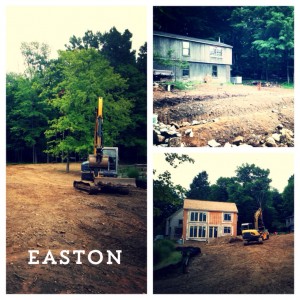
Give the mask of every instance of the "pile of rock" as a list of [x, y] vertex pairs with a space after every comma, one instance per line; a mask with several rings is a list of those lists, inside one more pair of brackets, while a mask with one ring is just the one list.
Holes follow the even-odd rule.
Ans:
[[[207, 147], [278, 147], [294, 147], [294, 135], [293, 131], [286, 128], [280, 123], [274, 130], [273, 134], [253, 134], [245, 136], [240, 135], [236, 136], [233, 140], [229, 141], [222, 139], [212, 139], [207, 142]], [[186, 147], [182, 141], [182, 137], [186, 137], [193, 138], [194, 136], [193, 126], [204, 124], [208, 122], [216, 122], [217, 119], [207, 121], [203, 120], [199, 121], [195, 120], [191, 122], [183, 122], [180, 124], [173, 122], [168, 125], [162, 122], [157, 122], [156, 118], [153, 125], [153, 144], [157, 146], [168, 147]], [[183, 131], [185, 127], [188, 128], [184, 131]], [[178, 130], [182, 128], [180, 133]]]
[[183, 146], [181, 142], [181, 133], [177, 130], [180, 128], [178, 124], [174, 123], [167, 125], [161, 122], [160, 122], [153, 125], [153, 144], [158, 146], [167, 147], [181, 147]]
[[[207, 123], [207, 121], [205, 120], [197, 121], [199, 120], [194, 120], [190, 123], [191, 122], [183, 122], [179, 124], [175, 122], [170, 122], [172, 123], [168, 125], [162, 122], [157, 122], [157, 118], [154, 118], [153, 131], [153, 144], [158, 146], [169, 147], [184, 147], [184, 145], [181, 140], [182, 136], [183, 135], [187, 136], [191, 138], [194, 137], [194, 133], [192, 128], [189, 127]], [[181, 134], [179, 130], [179, 128], [187, 127], [189, 128], [185, 130], [185, 132]]]
[[268, 147], [294, 147], [294, 132], [286, 128], [281, 124], [279, 124], [276, 128], [275, 132], [270, 136], [267, 137], [264, 144]]
[[273, 133], [268, 135], [257, 135], [253, 134], [247, 137], [239, 136], [235, 137], [231, 142], [227, 142], [223, 145], [214, 139], [208, 141], [208, 146], [211, 147], [238, 147], [236, 146], [243, 147], [294, 147], [294, 132], [286, 128], [280, 123], [275, 129]]

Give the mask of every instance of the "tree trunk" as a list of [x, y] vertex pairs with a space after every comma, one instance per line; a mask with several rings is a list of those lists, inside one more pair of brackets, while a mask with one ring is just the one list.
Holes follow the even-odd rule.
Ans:
[[32, 147], [32, 156], [33, 164], [37, 163], [37, 157], [36, 148], [34, 144]]
[[66, 172], [69, 173], [70, 169], [69, 157], [69, 153], [67, 153], [67, 161], [66, 168]]
[[289, 69], [289, 65], [288, 56], [287, 59], [287, 81], [288, 85], [290, 82]]

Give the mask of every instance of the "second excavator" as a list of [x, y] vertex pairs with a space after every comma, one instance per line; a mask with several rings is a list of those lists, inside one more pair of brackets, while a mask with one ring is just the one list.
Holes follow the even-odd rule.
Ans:
[[260, 208], [255, 212], [254, 217], [254, 228], [252, 223], [245, 223], [241, 224], [242, 236], [244, 241], [244, 245], [246, 245], [250, 243], [251, 242], [263, 243], [264, 240], [268, 240], [269, 238], [269, 233], [267, 229], [265, 227], [263, 221], [262, 209]]
[[103, 98], [99, 97], [98, 102], [98, 107], [96, 110], [96, 118], [94, 134], [94, 153], [89, 155], [88, 160], [81, 164], [81, 181], [74, 181], [73, 186], [77, 189], [91, 194], [102, 193], [111, 193], [128, 194], [130, 185], [136, 187], [136, 182], [135, 178], [122, 178], [118, 177], [118, 164], [119, 156], [117, 147], [103, 147]]

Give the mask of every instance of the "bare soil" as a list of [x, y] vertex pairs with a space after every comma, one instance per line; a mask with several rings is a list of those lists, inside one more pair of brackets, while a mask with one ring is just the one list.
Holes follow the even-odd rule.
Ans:
[[219, 238], [210, 243], [198, 242], [188, 242], [185, 246], [189, 245], [201, 248], [201, 254], [191, 259], [188, 270], [188, 273], [184, 274], [180, 268], [175, 269], [174, 271], [154, 279], [154, 293], [163, 294], [261, 294], [294, 294], [294, 234], [287, 234], [285, 235], [271, 235], [270, 239], [261, 244], [251, 244], [244, 246], [243, 242], [239, 242], [229, 243], [229, 238]]
[[[7, 165], [7, 235], [6, 239], [7, 259], [7, 293], [33, 293], [46, 294], [57, 293], [64, 294], [69, 293], [84, 294], [95, 293], [146, 293], [146, 264], [147, 258], [146, 243], [147, 239], [146, 222], [146, 190], [131, 188], [129, 195], [88, 195], [73, 189], [73, 181], [80, 179], [80, 164], [73, 163], [69, 174], [65, 172], [65, 164]], [[86, 250], [86, 255], [82, 257], [82, 265], [74, 263], [77, 256], [69, 254], [71, 261], [67, 266], [59, 264], [60, 250]], [[87, 253], [96, 249], [102, 252], [103, 256], [102, 264], [94, 265], [88, 262]], [[121, 259], [121, 265], [114, 262], [111, 266], [107, 264], [107, 249], [117, 256], [116, 250], [122, 250]], [[40, 250], [38, 257], [40, 264], [34, 265], [28, 265], [29, 257], [28, 250]], [[58, 264], [41, 264], [50, 248]], [[97, 261], [100, 256], [95, 256], [92, 260]]]
[[[183, 126], [179, 131], [183, 135], [182, 142], [187, 146], [206, 146], [209, 140], [214, 139], [223, 145], [227, 142], [231, 143], [236, 136], [243, 136], [246, 143], [252, 144], [251, 139], [259, 135], [264, 136], [274, 133], [278, 125], [281, 124], [288, 129], [294, 131], [294, 90], [277, 87], [261, 87], [259, 91], [258, 86], [232, 85], [208, 84], [200, 84], [194, 90], [184, 91], [176, 91], [170, 92], [158, 89], [153, 92], [154, 104], [154, 113], [158, 114], [158, 120], [166, 124], [173, 122], [180, 124], [184, 122], [200, 121], [201, 124], [192, 127], [194, 134], [192, 138], [184, 135], [184, 132], [192, 126]], [[203, 120], [206, 124], [202, 124]]]

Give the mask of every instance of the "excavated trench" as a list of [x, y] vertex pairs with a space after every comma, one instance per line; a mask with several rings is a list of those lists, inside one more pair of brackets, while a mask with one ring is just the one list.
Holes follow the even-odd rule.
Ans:
[[[209, 140], [214, 139], [223, 145], [227, 142], [232, 142], [237, 136], [243, 136], [244, 142], [254, 146], [260, 146], [265, 138], [277, 132], [277, 126], [279, 125], [294, 132], [294, 98], [293, 91], [272, 88], [259, 91], [242, 87], [238, 87], [239, 90], [226, 90], [218, 91], [214, 90], [209, 93], [201, 91], [196, 95], [197, 91], [189, 92], [181, 92], [170, 94], [155, 94], [153, 105], [159, 124], [175, 124], [182, 137], [181, 142], [187, 146], [206, 146]], [[193, 136], [186, 135], [187, 130], [193, 130]]]
[[224, 99], [242, 97], [246, 97], [248, 94], [234, 94], [222, 93], [224, 94], [208, 95], [185, 96], [181, 97], [167, 97], [154, 101], [154, 113], [158, 115], [158, 121], [166, 124], [170, 124], [172, 122], [191, 122], [197, 119], [205, 119], [212, 115], [211, 114], [210, 108], [202, 104], [203, 102]]

